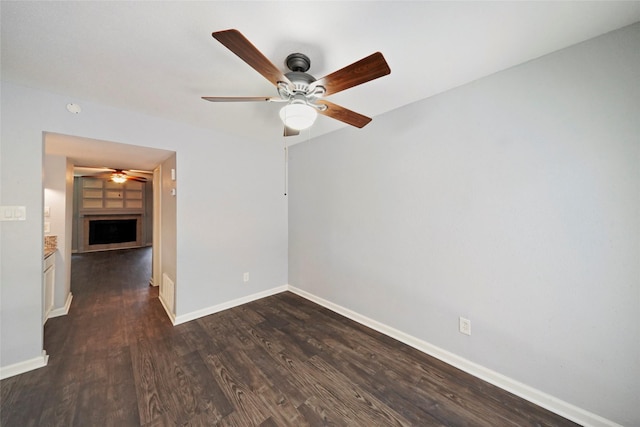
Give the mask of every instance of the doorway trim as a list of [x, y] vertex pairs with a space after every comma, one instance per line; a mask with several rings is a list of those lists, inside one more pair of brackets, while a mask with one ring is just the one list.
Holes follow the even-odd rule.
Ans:
[[162, 259], [161, 255], [162, 251], [162, 235], [161, 231], [162, 217], [162, 201], [161, 180], [162, 166], [160, 165], [153, 170], [153, 197], [154, 201], [153, 206], [152, 244], [152, 275], [151, 284], [158, 287], [161, 283], [162, 271]]

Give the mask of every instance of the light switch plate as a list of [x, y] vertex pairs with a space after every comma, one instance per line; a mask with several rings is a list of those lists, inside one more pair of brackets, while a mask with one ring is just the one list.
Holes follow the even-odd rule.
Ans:
[[0, 221], [26, 221], [26, 206], [0, 206]]

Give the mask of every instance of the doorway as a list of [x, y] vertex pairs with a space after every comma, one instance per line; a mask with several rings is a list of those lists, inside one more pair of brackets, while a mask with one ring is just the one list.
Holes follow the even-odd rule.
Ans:
[[[153, 214], [153, 225], [149, 227], [149, 233], [154, 235], [150, 240], [152, 248], [152, 271], [150, 281], [155, 287], [162, 284], [162, 276], [167, 274], [175, 284], [176, 198], [165, 197], [163, 193], [171, 188], [171, 177], [167, 178], [160, 172], [164, 169], [173, 169], [175, 177], [176, 153], [172, 151], [66, 135], [45, 132], [43, 139], [45, 157], [43, 189], [46, 209], [50, 216], [45, 222], [45, 235], [57, 236], [58, 246], [56, 264], [57, 283], [55, 287], [54, 308], [67, 304], [67, 311], [72, 297], [71, 290], [71, 263], [73, 248], [77, 248], [78, 233], [73, 226], [73, 203], [78, 204], [78, 194], [73, 189], [73, 170], [75, 166], [87, 166], [97, 168], [108, 166], [120, 169], [129, 169], [157, 171], [149, 183], [150, 189], [156, 182], [158, 194], [155, 188], [149, 196], [154, 202], [150, 210]], [[48, 200], [48, 185], [53, 182], [65, 182], [59, 186], [64, 194], [60, 196], [57, 191], [59, 202]], [[51, 162], [64, 162], [66, 166], [61, 174], [59, 169], [51, 170], [46, 166]], [[173, 322], [175, 318], [175, 305], [169, 306], [163, 302], [166, 311]], [[62, 310], [59, 315], [67, 314]]]

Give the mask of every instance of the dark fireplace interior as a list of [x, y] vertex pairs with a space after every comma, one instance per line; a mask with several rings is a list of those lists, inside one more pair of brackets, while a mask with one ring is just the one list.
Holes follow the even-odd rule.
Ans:
[[89, 221], [89, 245], [109, 244], [131, 242], [135, 242], [137, 239], [137, 219], [113, 219], [111, 220], [93, 220]]

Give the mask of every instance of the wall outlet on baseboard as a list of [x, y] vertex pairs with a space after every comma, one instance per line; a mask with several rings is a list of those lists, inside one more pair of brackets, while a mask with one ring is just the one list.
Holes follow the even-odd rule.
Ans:
[[459, 332], [466, 335], [471, 335], [471, 321], [468, 319], [461, 317], [459, 317]]
[[244, 282], [248, 282], [249, 280], [249, 272], [245, 272], [243, 275], [243, 280]]

